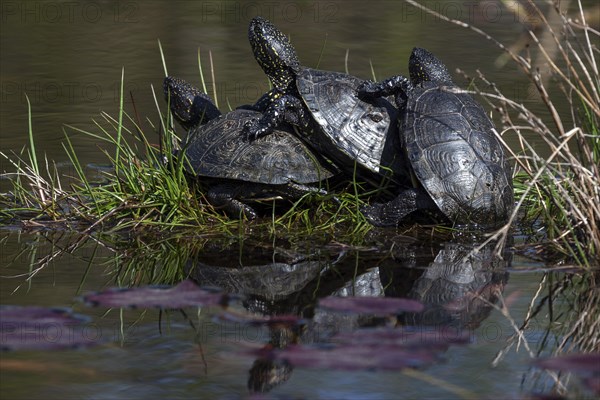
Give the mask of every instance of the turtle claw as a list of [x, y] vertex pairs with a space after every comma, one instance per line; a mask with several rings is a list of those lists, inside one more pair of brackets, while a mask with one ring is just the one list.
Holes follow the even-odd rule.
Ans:
[[246, 140], [251, 141], [255, 140], [262, 137], [266, 136], [273, 132], [276, 126], [272, 123], [264, 122], [264, 118], [256, 119], [252, 120], [245, 123], [242, 132]]
[[257, 139], [260, 137], [265, 135], [265, 128], [261, 128], [260, 119], [254, 119], [245, 123], [242, 131], [244, 139], [248, 141], [252, 141]]
[[380, 89], [378, 84], [372, 81], [365, 81], [359, 85], [356, 90], [358, 98], [367, 99], [371, 99], [379, 96]]

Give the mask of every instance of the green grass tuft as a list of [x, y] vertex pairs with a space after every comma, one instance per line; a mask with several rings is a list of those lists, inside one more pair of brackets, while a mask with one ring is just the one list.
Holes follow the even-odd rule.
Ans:
[[[338, 205], [327, 196], [306, 196], [290, 206], [281, 216], [251, 222], [232, 220], [206, 202], [196, 182], [185, 173], [187, 160], [174, 156], [179, 140], [172, 128], [173, 124], [169, 113], [162, 113], [155, 95], [156, 106], [162, 116], [158, 129], [147, 135], [133, 117], [124, 110], [124, 70], [121, 77], [120, 107], [117, 119], [103, 112], [100, 120], [94, 122], [95, 130], [91, 132], [67, 125], [63, 146], [75, 172], [75, 176], [70, 177], [69, 190], [63, 190], [57, 170], [45, 174], [55, 178], [51, 181], [46, 180], [40, 172], [35, 150], [35, 142], [31, 126], [29, 132], [29, 146], [26, 150], [27, 156], [1, 154], [11, 162], [17, 172], [12, 175], [12, 192], [0, 197], [3, 204], [2, 216], [5, 220], [34, 219], [38, 224], [75, 221], [86, 221], [89, 229], [103, 229], [108, 233], [129, 230], [142, 230], [151, 229], [159, 231], [194, 229], [198, 234], [217, 233], [233, 236], [242, 236], [262, 231], [269, 237], [283, 232], [300, 236], [320, 234], [349, 236], [352, 242], [370, 228], [356, 207], [362, 202], [355, 194], [342, 194]], [[100, 184], [90, 181], [70, 139], [69, 133], [85, 134], [100, 142], [107, 162], [114, 169], [100, 172], [104, 178]], [[154, 144], [150, 137], [157, 138], [159, 142]], [[111, 153], [106, 148], [114, 148]]]

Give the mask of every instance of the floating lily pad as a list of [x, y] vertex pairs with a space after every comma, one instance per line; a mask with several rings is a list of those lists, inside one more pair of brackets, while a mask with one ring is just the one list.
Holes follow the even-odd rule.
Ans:
[[319, 306], [330, 310], [353, 313], [360, 313], [380, 315], [396, 314], [402, 312], [422, 312], [425, 306], [420, 302], [416, 300], [400, 298], [386, 297], [338, 297], [332, 296], [323, 298], [319, 302]]
[[360, 329], [353, 332], [344, 332], [336, 334], [331, 340], [336, 343], [342, 343], [346, 345], [380, 345], [403, 346], [407, 348], [414, 349], [425, 347], [429, 349], [444, 350], [454, 344], [466, 344], [470, 342], [470, 336], [468, 331], [462, 331], [451, 328], [442, 328], [437, 330], [401, 329], [377, 328], [370, 329]]
[[348, 370], [397, 370], [410, 367], [421, 367], [438, 361], [440, 353], [453, 344], [462, 344], [470, 342], [468, 333], [455, 332], [451, 334], [441, 331], [432, 331], [416, 335], [400, 329], [382, 328], [369, 328], [347, 333], [342, 333], [333, 337], [331, 342], [318, 345], [293, 345], [282, 349], [274, 348], [263, 348], [254, 354], [277, 362], [288, 363], [297, 367]]
[[585, 373], [600, 374], [600, 353], [588, 353], [586, 354], [573, 354], [536, 360], [535, 363], [538, 367], [553, 370], [563, 370], [581, 373]]
[[587, 378], [583, 380], [584, 384], [597, 395], [600, 395], [600, 377], [598, 376], [593, 376]]
[[251, 325], [265, 325], [269, 326], [280, 325], [299, 325], [305, 323], [304, 319], [296, 315], [261, 316], [251, 315], [229, 312], [222, 312], [216, 317], [221, 321], [241, 323]]
[[215, 306], [217, 305], [226, 306], [229, 300], [229, 296], [217, 290], [209, 290], [201, 288], [191, 280], [185, 280], [175, 286], [152, 286], [129, 288], [115, 288], [100, 292], [89, 294], [83, 297], [84, 302], [94, 306], [115, 307], [146, 308], [166, 308], [171, 309], [182, 308], [192, 306]]
[[27, 306], [0, 306], [0, 347], [3, 351], [12, 350], [47, 350], [79, 347], [92, 345], [98, 343], [98, 337], [96, 329], [88, 330], [82, 324], [88, 318], [73, 314], [68, 309]]
[[324, 369], [351, 370], [397, 370], [409, 367], [421, 367], [433, 363], [438, 359], [436, 353], [425, 349], [411, 350], [404, 347], [391, 345], [385, 346], [372, 345], [368, 346], [361, 346], [345, 345], [328, 348], [311, 347], [299, 345], [294, 345], [281, 349], [273, 349], [273, 358], [278, 361], [285, 362], [297, 367]]
[[553, 370], [570, 371], [584, 376], [583, 383], [596, 394], [600, 396], [600, 353], [589, 353], [585, 354], [572, 354], [536, 360], [534, 364], [541, 368]]
[[581, 373], [587, 373], [600, 374], [600, 353], [588, 353], [586, 354], [573, 354], [536, 360], [535, 363], [538, 367], [553, 370], [564, 370]]

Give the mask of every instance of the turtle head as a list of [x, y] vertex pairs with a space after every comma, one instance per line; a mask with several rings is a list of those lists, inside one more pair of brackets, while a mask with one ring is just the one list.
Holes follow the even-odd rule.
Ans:
[[217, 117], [221, 114], [208, 95], [204, 93], [184, 80], [169, 76], [164, 79], [163, 88], [165, 99], [169, 104], [172, 115], [187, 131], [205, 123]]
[[436, 57], [430, 52], [422, 48], [414, 48], [409, 59], [409, 70], [412, 83], [416, 85], [431, 81], [447, 85], [453, 85], [451, 76], [446, 66]]
[[255, 58], [265, 73], [266, 73], [274, 87], [283, 91], [295, 80], [296, 73], [299, 71], [300, 65], [296, 52], [286, 36], [269, 21], [261, 17], [257, 16], [250, 21], [248, 35]]

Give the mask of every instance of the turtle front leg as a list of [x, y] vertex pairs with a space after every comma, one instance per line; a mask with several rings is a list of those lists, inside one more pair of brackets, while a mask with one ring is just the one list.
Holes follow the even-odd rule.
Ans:
[[357, 89], [358, 98], [369, 99], [394, 95], [397, 107], [401, 107], [406, 101], [408, 92], [413, 88], [412, 84], [409, 78], [401, 75], [396, 75], [379, 82], [366, 81], [359, 85]]
[[394, 199], [386, 203], [380, 203], [362, 207], [361, 210], [362, 213], [372, 225], [379, 226], [395, 226], [412, 212], [425, 209], [436, 210], [437, 208], [436, 204], [424, 190], [412, 188], [404, 190]]
[[256, 103], [250, 106], [242, 106], [245, 108], [257, 111], [263, 112], [267, 110], [272, 103], [283, 95], [281, 91], [276, 88], [274, 88], [269, 91], [261, 96]]
[[276, 128], [285, 122], [302, 127], [306, 125], [306, 118], [302, 101], [294, 96], [289, 95], [285, 95], [274, 99], [265, 111], [260, 119], [250, 121], [245, 124], [243, 132], [247, 139], [253, 140], [271, 133]]
[[221, 184], [208, 189], [206, 196], [211, 205], [217, 208], [223, 209], [229, 217], [239, 219], [244, 217], [249, 220], [254, 220], [257, 216], [256, 211], [250, 206], [235, 198], [240, 190], [239, 186], [227, 184]]

